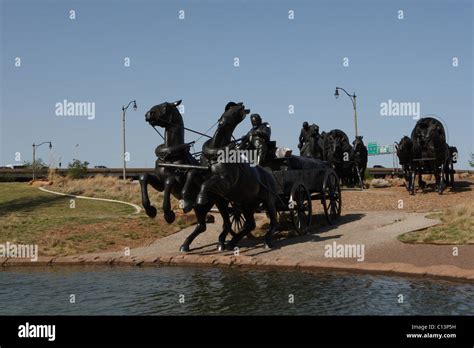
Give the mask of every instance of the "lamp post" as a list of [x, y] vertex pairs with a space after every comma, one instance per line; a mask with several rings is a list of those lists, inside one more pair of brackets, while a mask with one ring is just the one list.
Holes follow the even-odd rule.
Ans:
[[39, 147], [44, 144], [49, 143], [49, 147], [51, 151], [52, 147], [52, 143], [49, 141], [45, 141], [39, 144], [32, 143], [33, 149], [33, 159], [32, 164], [33, 180], [35, 180], [35, 168], [36, 164], [35, 163], [36, 159], [35, 158], [36, 152], [36, 148]]
[[352, 95], [347, 92], [344, 88], [340, 87], [336, 87], [334, 96], [335, 96], [336, 100], [339, 96], [339, 90], [342, 90], [351, 100], [353, 105], [354, 113], [354, 117], [355, 135], [357, 138], [358, 134], [357, 119], [356, 100], [356, 96], [354, 92]]
[[137, 108], [136, 100], [132, 100], [126, 105], [128, 106], [122, 106], [122, 115], [123, 127], [122, 131], [123, 149], [123, 179], [125, 182], [126, 178], [126, 157], [125, 159], [126, 147], [125, 128], [125, 118], [126, 112], [130, 105], [133, 103], [133, 108], [136, 112]]
[[78, 160], [78, 150], [79, 144], [76, 144], [75, 147], [75, 159], [73, 160]]

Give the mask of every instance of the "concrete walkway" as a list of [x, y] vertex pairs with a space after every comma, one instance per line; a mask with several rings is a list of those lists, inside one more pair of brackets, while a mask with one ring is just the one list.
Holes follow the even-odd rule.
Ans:
[[[3, 265], [27, 264], [32, 265], [111, 264], [153, 265], [162, 264], [192, 264], [237, 266], [288, 267], [303, 269], [328, 269], [408, 275], [427, 275], [448, 278], [474, 280], [474, 245], [458, 246], [458, 256], [453, 256], [453, 246], [419, 245], [405, 244], [397, 240], [397, 236], [404, 233], [436, 225], [439, 221], [425, 218], [423, 213], [409, 213], [391, 210], [391, 211], [348, 213], [341, 217], [336, 225], [322, 227], [308, 235], [275, 240], [275, 248], [266, 251], [261, 240], [245, 239], [241, 241], [238, 256], [233, 252], [217, 252], [217, 238], [221, 228], [221, 218], [216, 214], [216, 222], [208, 225], [208, 230], [196, 238], [189, 253], [178, 253], [179, 247], [195, 226], [189, 227], [177, 233], [155, 241], [149, 246], [132, 249], [129, 256], [122, 252], [112, 252], [51, 258], [42, 257], [35, 263], [18, 259], [0, 260]], [[363, 261], [358, 257], [329, 257], [327, 250], [335, 246], [340, 248], [349, 247], [364, 247]], [[314, 217], [322, 220], [321, 214]]]

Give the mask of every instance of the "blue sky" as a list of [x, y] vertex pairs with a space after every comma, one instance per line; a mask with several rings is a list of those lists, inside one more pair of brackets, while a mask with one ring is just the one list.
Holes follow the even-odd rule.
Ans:
[[[75, 145], [79, 144], [78, 157], [94, 165], [121, 166], [121, 106], [132, 99], [137, 99], [138, 111], [129, 110], [127, 117], [127, 149], [130, 153], [129, 167], [154, 166], [154, 148], [162, 141], [144, 120], [144, 114], [151, 107], [162, 102], [183, 99], [185, 126], [204, 131], [216, 121], [228, 100], [241, 101], [272, 125], [272, 136], [278, 145], [296, 149], [301, 123], [306, 120], [319, 124], [321, 130], [342, 129], [353, 139], [354, 131], [351, 101], [345, 96], [334, 99], [334, 87], [341, 86], [358, 95], [359, 132], [366, 142], [391, 143], [410, 133], [415, 121], [410, 117], [385, 117], [380, 115], [380, 103], [389, 101], [420, 102], [422, 115], [433, 114], [440, 116], [447, 124], [450, 144], [457, 146], [460, 153], [458, 168], [467, 168], [469, 155], [473, 150], [473, 1], [374, 1], [284, 1], [244, 0], [225, 1], [210, 0], [188, 1], [26, 1], [1, 0], [1, 111], [0, 165], [14, 163], [16, 151], [22, 154], [21, 160], [31, 160], [31, 143], [46, 140], [53, 141], [53, 157], [60, 158], [64, 167], [75, 155]], [[55, 104], [64, 100], [76, 102], [95, 102], [96, 118], [90, 121], [85, 117], [59, 117], [55, 115]], [[393, 165], [391, 156], [379, 156], [370, 160], [369, 164]], [[237, 137], [247, 131], [251, 121], [245, 120], [236, 130]], [[51, 155], [46, 146], [38, 149], [38, 156], [48, 161]], [[76, 20], [69, 19], [69, 10], [76, 10]], [[15, 57], [21, 57], [22, 67], [15, 67]], [[130, 57], [131, 67], [124, 67], [124, 57]], [[185, 20], [178, 19], [179, 10], [185, 10]], [[452, 67], [453, 56], [458, 58], [460, 66]], [[296, 18], [288, 20], [288, 10], [293, 10]], [[343, 57], [349, 57], [349, 67], [343, 67]], [[397, 19], [399, 9], [404, 11], [404, 20]], [[240, 67], [234, 67], [234, 57], [240, 58]], [[287, 108], [293, 104], [295, 113], [290, 115]], [[187, 141], [197, 137], [188, 132]]]

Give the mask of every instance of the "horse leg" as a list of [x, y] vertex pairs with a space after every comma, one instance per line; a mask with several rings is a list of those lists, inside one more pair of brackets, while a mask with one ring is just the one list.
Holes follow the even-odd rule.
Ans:
[[277, 230], [278, 226], [277, 212], [276, 209], [273, 197], [269, 197], [268, 200], [266, 208], [267, 208], [267, 213], [270, 219], [270, 225], [268, 230], [265, 236], [265, 249], [269, 249], [273, 247], [272, 239], [273, 233]]
[[226, 245], [226, 249], [229, 250], [234, 250], [234, 249], [239, 241], [249, 233], [253, 230], [255, 229], [256, 225], [254, 217], [254, 213], [255, 209], [246, 208], [242, 212], [246, 220], [241, 231], [234, 236]]
[[199, 194], [197, 195], [196, 204], [205, 205], [209, 200], [208, 194], [211, 192], [217, 195], [221, 196], [226, 193], [230, 189], [230, 185], [229, 181], [222, 179], [220, 175], [213, 175], [203, 183], [200, 190]]
[[406, 188], [408, 192], [410, 187], [409, 184], [409, 173], [406, 165], [402, 165], [403, 177], [405, 180], [405, 188]]
[[443, 192], [446, 186], [444, 178], [444, 167], [442, 166], [437, 166], [435, 163], [435, 170], [434, 170], [437, 183], [438, 183], [438, 193], [441, 195]]
[[184, 213], [187, 213], [192, 210], [194, 202], [191, 199], [191, 195], [192, 185], [195, 184], [196, 179], [197, 175], [197, 171], [195, 170], [190, 170], [186, 175], [186, 180], [182, 190], [183, 204], [183, 209]]
[[455, 163], [451, 162], [449, 168], [449, 173], [451, 185], [451, 187], [453, 190], [455, 186], [454, 179], [454, 164]]
[[449, 161], [446, 165], [445, 170], [446, 179], [447, 185], [451, 187], [452, 188], [454, 183], [451, 177], [451, 167]]
[[416, 168], [413, 168], [410, 172], [410, 179], [409, 183], [410, 187], [410, 194], [413, 195], [415, 194], [415, 188], [416, 172]]
[[149, 198], [148, 191], [148, 184], [149, 184], [158, 191], [164, 191], [164, 186], [163, 184], [156, 175], [145, 173], [140, 176], [139, 179], [141, 190], [142, 204], [144, 208], [147, 215], [152, 218], [156, 217], [157, 211], [155, 207], [151, 205]]
[[227, 236], [232, 230], [232, 225], [230, 219], [229, 213], [228, 202], [221, 198], [217, 198], [219, 199], [216, 199], [215, 203], [223, 220], [222, 232], [219, 234], [218, 241], [218, 251], [222, 251], [225, 250], [225, 240]]
[[208, 205], [204, 206], [198, 206], [195, 208], [195, 212], [197, 219], [197, 223], [195, 228], [191, 234], [187, 237], [183, 243], [180, 248], [180, 252], [188, 252], [190, 249], [190, 245], [197, 236], [202, 233], [206, 231], [206, 216], [213, 204], [209, 203]]
[[424, 190], [426, 186], [426, 182], [422, 180], [422, 173], [423, 172], [419, 171], [418, 176], [418, 184], [421, 189]]
[[164, 215], [166, 222], [170, 224], [170, 223], [174, 222], [175, 218], [175, 214], [171, 209], [171, 201], [170, 203], [171, 190], [173, 186], [176, 182], [176, 177], [174, 176], [169, 176], [165, 181], [165, 185], [163, 201], [163, 207]]
[[[359, 186], [360, 184], [361, 189], [364, 189], [364, 183], [363, 176], [364, 174], [362, 166], [360, 169], [357, 164], [355, 165], [356, 177], [354, 177], [354, 181], [358, 180]], [[355, 183], [354, 184], [355, 186]]]

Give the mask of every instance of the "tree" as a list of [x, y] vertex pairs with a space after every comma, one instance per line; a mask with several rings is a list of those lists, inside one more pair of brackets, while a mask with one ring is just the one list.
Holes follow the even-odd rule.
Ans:
[[89, 162], [85, 161], [83, 162], [79, 160], [75, 159], [72, 163], [68, 163], [67, 176], [73, 178], [73, 179], [77, 179], [85, 177], [87, 173], [87, 169], [89, 164]]
[[473, 167], [474, 167], [474, 153], [471, 153], [471, 160], [469, 162], [470, 166]]

